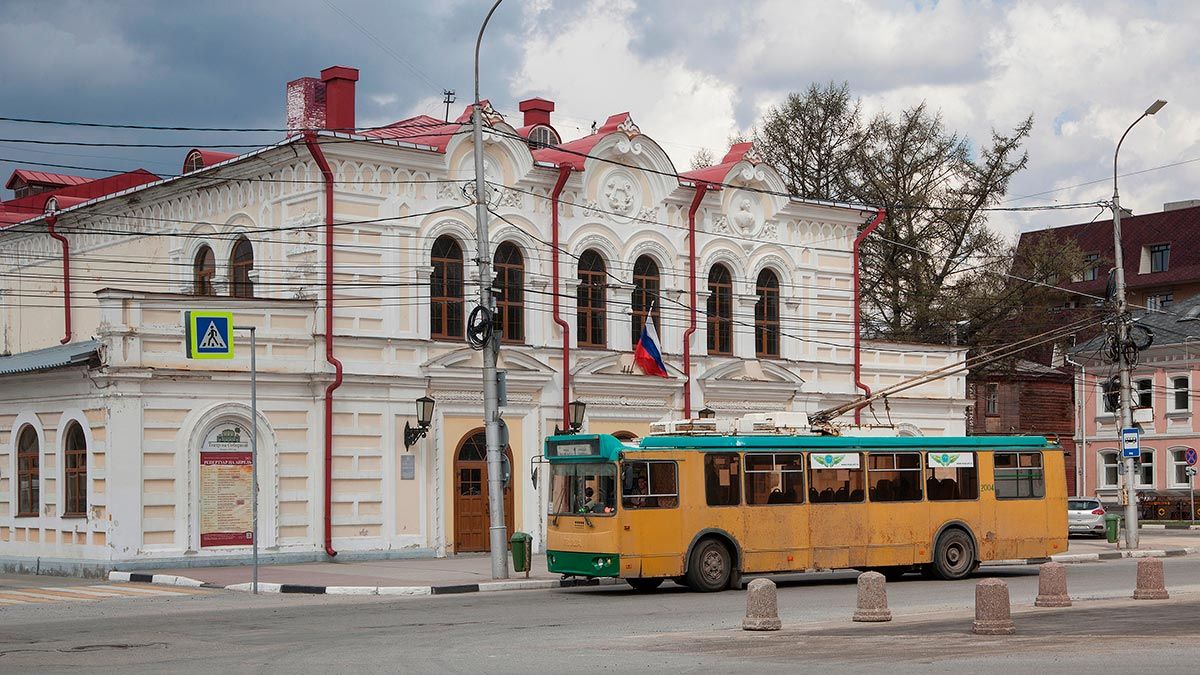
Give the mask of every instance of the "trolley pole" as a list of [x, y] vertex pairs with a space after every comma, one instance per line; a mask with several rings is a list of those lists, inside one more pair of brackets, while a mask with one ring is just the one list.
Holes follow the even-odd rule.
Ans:
[[[507, 579], [509, 575], [507, 560], [507, 530], [504, 511], [503, 456], [500, 441], [497, 365], [500, 344], [498, 335], [493, 327], [484, 333], [489, 337], [483, 347], [483, 387], [485, 432], [487, 449], [488, 483], [488, 506], [490, 514], [489, 540], [493, 579]], [[474, 71], [474, 97], [472, 117], [473, 148], [475, 176], [475, 212], [477, 227], [477, 249], [480, 291], [480, 304], [485, 310], [483, 317], [490, 322], [496, 309], [491, 287], [492, 279], [487, 200], [488, 190], [484, 178], [484, 154], [482, 138], [482, 108], [479, 83], [479, 54], [484, 30], [502, 0], [495, 0], [480, 29], [475, 48]]]
[[[1120, 147], [1129, 131], [1144, 118], [1158, 112], [1167, 102], [1158, 100], [1125, 130], [1118, 143], [1114, 155], [1114, 184], [1113, 203], [1114, 271], [1117, 330], [1116, 349], [1119, 368], [1120, 413], [1119, 438], [1123, 430], [1133, 425], [1132, 408], [1131, 364], [1127, 352], [1129, 341], [1129, 321], [1123, 261], [1122, 241], [1120, 225], [1121, 213], [1117, 183], [1117, 163]], [[1128, 549], [1138, 549], [1139, 531], [1136, 490], [1135, 459], [1131, 457], [1123, 457], [1125, 470], [1121, 493], [1125, 508], [1125, 542]]]

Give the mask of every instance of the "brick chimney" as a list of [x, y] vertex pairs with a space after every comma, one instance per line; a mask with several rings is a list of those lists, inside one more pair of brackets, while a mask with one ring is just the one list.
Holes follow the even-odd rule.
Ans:
[[355, 83], [360, 75], [358, 69], [342, 66], [334, 66], [321, 71], [321, 78], [303, 77], [287, 83], [286, 125], [291, 135], [306, 129], [325, 129], [348, 130], [355, 128]]
[[550, 121], [551, 115], [555, 108], [554, 102], [541, 98], [532, 98], [519, 102], [519, 111], [524, 113], [523, 126], [527, 127], [537, 125], [551, 125]]
[[321, 71], [321, 80], [325, 86], [325, 108], [326, 128], [349, 132], [355, 128], [355, 83], [359, 78], [359, 71], [355, 68], [340, 66], [332, 66]]

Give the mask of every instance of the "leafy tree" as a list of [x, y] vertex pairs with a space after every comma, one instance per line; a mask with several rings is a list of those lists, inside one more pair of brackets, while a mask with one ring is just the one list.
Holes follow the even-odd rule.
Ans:
[[[874, 234], [865, 240], [862, 251], [864, 330], [870, 336], [925, 342], [947, 342], [965, 334], [973, 345], [1004, 332], [1017, 340], [1006, 318], [1046, 294], [1044, 285], [1008, 282], [1012, 280], [996, 273], [1012, 267], [1014, 250], [988, 226], [988, 209], [1000, 203], [1013, 176], [1026, 167], [1029, 154], [1023, 149], [1033, 124], [1031, 115], [1007, 133], [993, 131], [989, 144], [976, 148], [969, 139], [946, 128], [941, 115], [922, 103], [894, 114], [885, 111], [864, 122], [860, 102], [851, 98], [847, 84], [812, 85], [804, 94], [791, 94], [780, 107], [770, 109], [753, 135], [762, 156], [780, 171], [790, 189], [804, 198], [853, 202], [886, 208], [886, 217]], [[1036, 273], [1069, 278], [1082, 257], [1061, 254], [1043, 259]]]

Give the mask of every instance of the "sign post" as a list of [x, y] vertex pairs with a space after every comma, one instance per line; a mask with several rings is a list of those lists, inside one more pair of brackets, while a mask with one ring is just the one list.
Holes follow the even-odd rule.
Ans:
[[258, 498], [257, 413], [256, 352], [256, 328], [252, 326], [234, 326], [232, 312], [210, 311], [187, 311], [184, 318], [185, 330], [185, 349], [187, 357], [193, 359], [232, 359], [234, 355], [234, 342], [232, 334], [235, 329], [250, 332], [250, 400], [251, 414], [250, 427], [251, 449], [251, 531], [252, 553], [252, 592], [258, 595], [258, 550], [259, 546], [258, 523]]

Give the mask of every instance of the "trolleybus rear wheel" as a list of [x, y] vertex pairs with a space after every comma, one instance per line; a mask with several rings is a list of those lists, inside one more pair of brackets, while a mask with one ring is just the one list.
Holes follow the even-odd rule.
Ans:
[[698, 543], [689, 561], [687, 573], [688, 586], [695, 590], [703, 592], [713, 592], [723, 590], [728, 584], [731, 572], [731, 563], [729, 551], [724, 545], [713, 539], [707, 539]]
[[664, 578], [629, 578], [625, 580], [635, 591], [642, 592], [652, 591], [658, 588], [663, 582]]
[[936, 577], [946, 580], [962, 579], [969, 575], [975, 568], [975, 553], [973, 541], [968, 534], [958, 529], [949, 529], [940, 536], [935, 547], [932, 566], [932, 571]]

